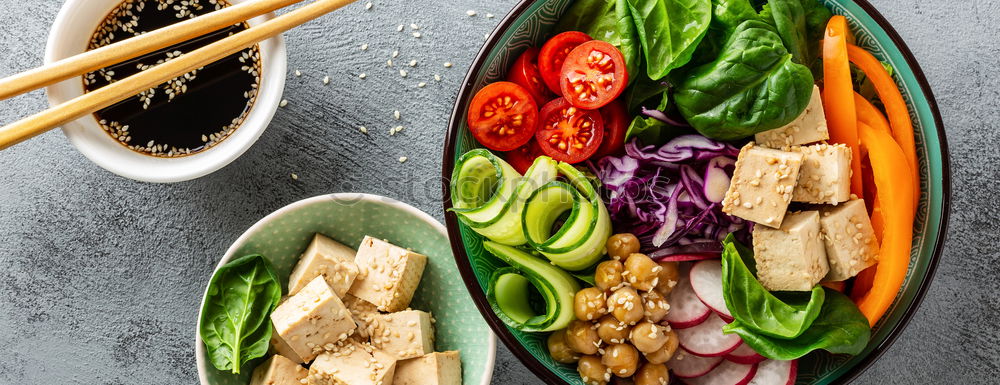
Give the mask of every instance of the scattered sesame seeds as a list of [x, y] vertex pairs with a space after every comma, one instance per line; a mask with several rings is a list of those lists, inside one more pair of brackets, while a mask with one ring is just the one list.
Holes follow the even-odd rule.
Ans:
[[488, 13], [487, 12], [486, 17], [490, 19], [494, 18], [494, 15], [490, 13]]
[[409, 62], [409, 66], [412, 67], [416, 67], [418, 63], [417, 60], [412, 60]]
[[361, 73], [358, 75], [360, 79], [365, 79], [367, 77], [365, 73]]
[[421, 82], [417, 84], [417, 87], [422, 88], [426, 86], [428, 84], [425, 82]]
[[388, 67], [392, 67], [393, 65], [393, 63], [391, 59], [388, 59], [386, 63]]
[[396, 120], [400, 120], [401, 116], [400, 111], [396, 110], [393, 113], [394, 119]]
[[400, 69], [399, 72], [400, 75], [405, 78], [406, 76], [407, 78], [408, 74], [406, 70]]
[[287, 106], [288, 102], [287, 99], [284, 99], [279, 102], [279, 107], [283, 107]]
[[405, 25], [401, 24], [397, 26], [397, 32], [402, 32], [404, 28], [404, 26]]
[[325, 85], [329, 84], [330, 80], [330, 77], [328, 76], [324, 76], [324, 78], [322, 80], [323, 84]]
[[367, 50], [368, 48], [368, 44], [362, 44], [360, 48], [362, 49], [360, 50]]
[[450, 62], [447, 62], [443, 63], [443, 65], [445, 68], [450, 68], [454, 65]]
[[367, 136], [368, 131], [366, 127], [364, 126], [359, 126], [359, 130], [362, 134], [366, 134]]
[[442, 81], [441, 80], [441, 76], [437, 74], [434, 75], [434, 80], [438, 82]]
[[297, 70], [296, 71], [295, 69], [294, 74], [296, 77], [300, 77], [302, 75], [301, 71]]
[[405, 163], [408, 159], [407, 157], [403, 156], [399, 158], [399, 163]]
[[298, 180], [299, 178], [297, 174], [295, 173], [291, 173], [290, 175], [292, 180]]
[[370, 10], [373, 6], [372, 2], [368, 2], [367, 4], [366, 2], [365, 8], [366, 10]]
[[418, 38], [420, 38], [422, 36], [420, 32], [414, 32], [412, 33], [413, 37]]
[[466, 11], [466, 14], [471, 17], [476, 16], [476, 14], [477, 14], [475, 10], [470, 10]]
[[414, 30], [418, 30], [419, 28], [418, 24], [412, 23], [410, 24], [410, 28]]
[[401, 124], [400, 126], [398, 126], [394, 127], [394, 131], [397, 133], [401, 132], [404, 128]]
[[398, 50], [394, 50], [392, 53], [392, 58], [397, 58], [399, 56], [399, 52]]

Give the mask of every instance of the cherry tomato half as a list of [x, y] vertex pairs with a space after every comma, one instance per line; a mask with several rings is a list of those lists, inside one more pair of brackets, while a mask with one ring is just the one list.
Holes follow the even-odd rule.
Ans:
[[630, 121], [625, 104], [621, 100], [617, 99], [598, 110], [600, 111], [604, 124], [604, 136], [601, 144], [594, 156], [595, 159], [620, 153], [624, 147], [625, 138]]
[[512, 151], [504, 153], [503, 157], [513, 168], [523, 175], [524, 175], [534, 162], [537, 157], [544, 155], [537, 141], [538, 140], [529, 140], [526, 144]]
[[556, 35], [547, 41], [540, 50], [538, 60], [538, 67], [544, 81], [548, 88], [557, 94], [562, 94], [560, 86], [560, 81], [562, 66], [568, 55], [574, 48], [586, 42], [593, 40], [590, 36], [582, 32], [574, 31], [568, 31]]
[[472, 100], [469, 108], [468, 123], [469, 128], [474, 137], [483, 145], [490, 149], [498, 151], [509, 151], [517, 148], [528, 142], [536, 131], [538, 119], [538, 107], [527, 90], [513, 82], [497, 82], [488, 85], [479, 91]]
[[597, 109], [609, 103], [620, 95], [628, 83], [628, 76], [624, 62], [624, 58], [618, 49], [606, 42], [594, 40], [582, 44], [572, 50], [566, 58], [561, 71], [562, 75], [559, 80], [562, 94], [572, 105], [586, 109]]
[[586, 110], [573, 106], [563, 98], [558, 98], [546, 104], [541, 111], [541, 122], [536, 133], [536, 139], [544, 153], [556, 160], [572, 163], [578, 163], [591, 157], [597, 150], [604, 136], [603, 119], [597, 110]]
[[525, 88], [531, 95], [537, 104], [541, 104], [553, 98], [552, 94], [544, 82], [538, 67], [538, 48], [532, 47], [526, 50], [514, 63], [507, 75], [507, 80], [515, 83]]

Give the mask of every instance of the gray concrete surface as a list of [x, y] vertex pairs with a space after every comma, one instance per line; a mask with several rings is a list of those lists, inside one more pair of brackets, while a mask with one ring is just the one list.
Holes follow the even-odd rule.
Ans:
[[[290, 202], [328, 192], [356, 191], [380, 194], [403, 200], [442, 218], [437, 178], [445, 128], [458, 85], [484, 38], [516, 1], [468, 0], [421, 1], [375, 0], [373, 10], [364, 11], [364, 0], [288, 34], [290, 70], [301, 69], [302, 77], [289, 76], [286, 93], [289, 102], [257, 144], [233, 164], [209, 176], [186, 183], [159, 185], [133, 182], [103, 171], [74, 150], [60, 132], [52, 132], [0, 153], [0, 367], [0, 384], [197, 384], [192, 344], [200, 295], [214, 265], [231, 242], [257, 219]], [[1000, 172], [1000, 78], [994, 73], [1000, 66], [1000, 1], [876, 0], [876, 4], [910, 44], [936, 92], [950, 140], [955, 188], [950, 233], [938, 274], [917, 316], [886, 355], [860, 378], [858, 384], [985, 384], [999, 382], [1000, 297], [994, 283], [1000, 274], [1000, 211], [996, 206]], [[40, 65], [48, 28], [61, 2], [57, 0], [0, 0], [0, 75], [7, 75]], [[494, 375], [496, 384], [530, 384], [539, 382], [501, 346]], [[36, 92], [0, 103], [0, 121], [8, 122], [46, 105], [43, 94]], [[419, 60], [406, 79], [383, 64], [395, 48], [401, 52], [397, 62]], [[400, 110], [405, 132], [389, 137], [393, 110]], [[423, 38], [395, 31], [398, 24], [420, 24]], [[370, 128], [368, 137], [357, 133], [358, 124]], [[480, 12], [476, 18], [465, 16], [469, 8]], [[328, 74], [332, 82], [324, 87], [320, 79]], [[396, 161], [401, 155], [410, 158], [404, 165]], [[414, 87], [425, 80], [427, 88]]]

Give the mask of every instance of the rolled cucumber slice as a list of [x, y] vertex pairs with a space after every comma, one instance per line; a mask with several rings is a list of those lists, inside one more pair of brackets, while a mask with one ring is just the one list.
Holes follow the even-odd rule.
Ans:
[[[512, 328], [527, 332], [548, 332], [565, 328], [575, 317], [573, 306], [575, 293], [580, 290], [579, 284], [573, 276], [543, 260], [517, 248], [486, 240], [483, 245], [485, 249], [512, 266], [496, 270], [492, 275], [487, 292], [487, 300], [499, 318]], [[529, 303], [529, 283], [540, 293], [545, 303], [545, 314], [535, 314]]]

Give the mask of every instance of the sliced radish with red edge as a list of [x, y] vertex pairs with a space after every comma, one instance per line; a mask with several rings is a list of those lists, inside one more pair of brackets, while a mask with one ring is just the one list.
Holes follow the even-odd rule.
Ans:
[[697, 296], [710, 308], [717, 313], [728, 322], [732, 322], [733, 318], [726, 305], [723, 294], [721, 262], [717, 260], [707, 260], [696, 263], [691, 269], [690, 274], [690, 282]]
[[693, 327], [682, 329], [677, 329], [676, 332], [680, 345], [686, 350], [696, 355], [710, 357], [723, 356], [737, 349], [742, 343], [741, 338], [736, 334], [724, 334], [722, 328], [728, 323], [713, 313], [702, 323]]
[[687, 276], [682, 273], [678, 282], [671, 292], [669, 298], [670, 309], [665, 319], [669, 323], [672, 328], [677, 329], [689, 328], [700, 324], [708, 318], [712, 313], [711, 309], [706, 306], [697, 296], [694, 291]]
[[694, 378], [685, 379], [681, 380], [688, 385], [747, 385], [754, 377], [757, 370], [757, 365], [752, 365], [740, 364], [729, 361], [723, 361], [720, 365], [708, 373], [702, 376]]
[[721, 357], [702, 357], [688, 353], [681, 348], [675, 354], [666, 364], [673, 374], [680, 378], [692, 378], [702, 376], [710, 372], [724, 361]]
[[721, 258], [721, 255], [716, 253], [694, 253], [686, 254], [680, 253], [682, 254], [672, 254], [657, 258], [656, 261], [661, 262], [684, 262], [699, 261], [713, 259], [717, 259]]
[[797, 375], [797, 360], [786, 361], [772, 360], [766, 360], [757, 365], [757, 372], [747, 385], [794, 385]]
[[767, 359], [755, 351], [748, 345], [744, 343], [740, 345], [737, 349], [725, 355], [724, 358], [730, 361], [743, 364], [757, 364]]

